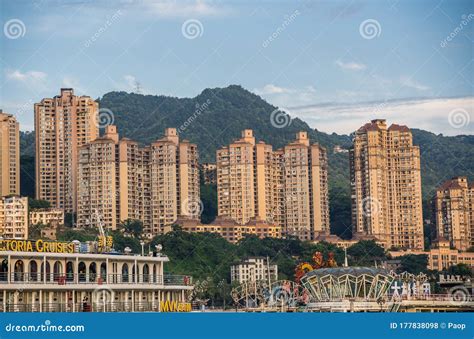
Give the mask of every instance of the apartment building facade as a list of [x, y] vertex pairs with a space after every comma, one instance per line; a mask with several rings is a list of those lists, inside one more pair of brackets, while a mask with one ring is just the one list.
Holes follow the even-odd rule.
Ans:
[[0, 109], [0, 197], [11, 195], [16, 195], [20, 194], [20, 169], [19, 160], [20, 156], [19, 141], [19, 124], [13, 115], [5, 113]]
[[36, 149], [36, 198], [49, 201], [53, 207], [62, 209], [67, 213], [75, 212], [77, 205], [77, 189], [78, 151], [79, 147], [90, 142], [99, 136], [98, 119], [98, 104], [88, 96], [75, 96], [72, 88], [62, 88], [60, 94], [52, 98], [45, 98], [34, 105], [35, 119]]
[[52, 224], [63, 225], [64, 223], [64, 214], [63, 210], [59, 209], [49, 208], [41, 209], [30, 210], [29, 215], [30, 225], [34, 225], [39, 224], [48, 225]]
[[366, 124], [356, 131], [350, 154], [351, 190], [353, 235], [357, 237], [372, 236], [383, 242], [390, 248], [423, 249], [424, 244], [423, 231], [420, 165], [420, 151], [418, 146], [414, 146], [411, 132], [408, 127], [393, 124], [388, 128], [385, 120], [379, 119]]
[[274, 264], [270, 264], [269, 258], [259, 257], [251, 257], [243, 260], [235, 264], [230, 266], [231, 274], [231, 283], [236, 282], [240, 284], [251, 282], [263, 281], [268, 282], [274, 282], [278, 280], [278, 265]]
[[137, 219], [143, 222], [144, 232], [148, 237], [164, 233], [176, 220], [181, 215], [198, 218], [203, 209], [200, 202], [198, 157], [197, 146], [185, 140], [180, 142], [175, 128], [168, 128], [165, 132], [165, 137], [145, 147], [139, 147], [137, 143], [125, 138], [120, 140], [115, 125], [106, 126], [105, 135], [81, 147], [79, 151], [78, 222], [79, 227], [97, 226], [101, 222], [107, 229], [116, 229], [119, 222], [128, 219]]
[[449, 240], [440, 240], [434, 243], [434, 246], [428, 251], [419, 251], [415, 250], [401, 251], [389, 251], [391, 257], [396, 258], [406, 255], [427, 255], [428, 259], [428, 269], [441, 271], [446, 270], [453, 266], [460, 264], [464, 264], [468, 266], [472, 269], [474, 269], [474, 252], [463, 252], [456, 249], [452, 249]]
[[437, 189], [433, 199], [434, 221], [436, 237], [440, 240], [445, 240], [449, 241], [450, 246], [461, 251], [465, 251], [474, 245], [474, 183], [468, 183], [467, 177], [456, 177], [445, 182]]
[[211, 233], [218, 234], [231, 243], [237, 243], [248, 235], [254, 235], [262, 239], [267, 237], [272, 238], [282, 238], [281, 227], [275, 224], [253, 218], [246, 225], [241, 225], [229, 217], [222, 217], [218, 216], [211, 224], [203, 224], [198, 220], [193, 218], [181, 217], [177, 219], [176, 224], [180, 226], [183, 231], [201, 233]]
[[319, 233], [329, 233], [329, 219], [327, 173], [327, 157], [326, 150], [317, 144], [311, 146], [306, 132], [299, 132], [295, 141], [281, 149], [274, 151], [271, 145], [261, 142], [256, 143], [252, 130], [244, 130], [241, 138], [217, 151], [217, 171], [218, 215], [224, 217], [229, 217], [244, 226], [253, 218], [276, 224], [282, 228], [283, 233], [295, 235], [304, 240], [315, 239]]
[[10, 196], [9, 197], [0, 197], [0, 237], [4, 239], [28, 239], [28, 197]]

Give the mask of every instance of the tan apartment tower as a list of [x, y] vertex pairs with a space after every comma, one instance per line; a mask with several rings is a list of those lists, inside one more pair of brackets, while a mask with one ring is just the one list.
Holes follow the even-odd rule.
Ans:
[[295, 235], [304, 240], [315, 239], [320, 233], [329, 234], [329, 221], [327, 179], [327, 159], [325, 149], [316, 144], [311, 146], [306, 132], [299, 132], [295, 141], [277, 151], [273, 151], [272, 146], [261, 142], [256, 143], [252, 130], [243, 130], [241, 138], [217, 151], [217, 179], [218, 201], [218, 216], [229, 217], [242, 225], [249, 223], [252, 219], [260, 220], [279, 225], [282, 229], [283, 233]]
[[422, 250], [424, 246], [422, 212], [421, 184], [420, 171], [420, 152], [419, 147], [413, 145], [412, 134], [408, 127], [393, 124], [387, 129], [386, 120], [378, 119], [366, 124], [356, 131], [350, 154], [351, 191], [352, 209], [353, 237], [375, 237], [390, 248], [417, 249]]
[[474, 183], [469, 184], [466, 177], [456, 177], [445, 182], [437, 189], [433, 200], [436, 234], [438, 241], [448, 240], [451, 247], [461, 251], [465, 251], [474, 245]]
[[14, 116], [6, 113], [0, 110], [0, 197], [11, 195], [19, 195], [20, 191], [20, 177], [19, 152], [20, 154], [19, 145], [19, 125]]
[[52, 98], [46, 98], [34, 105], [35, 117], [36, 151], [36, 197], [50, 202], [53, 207], [62, 209], [67, 213], [76, 212], [77, 196], [77, 173], [78, 151], [79, 147], [90, 142], [99, 136], [98, 123], [98, 104], [88, 96], [75, 96], [72, 88], [62, 88], [60, 94]]
[[104, 135], [88, 144], [81, 147], [79, 151], [79, 182], [78, 227], [96, 226], [100, 221], [107, 229], [116, 229], [119, 222], [129, 219], [142, 220], [144, 227], [144, 233], [149, 237], [166, 232], [179, 216], [198, 218], [203, 209], [200, 201], [198, 155], [197, 146], [185, 140], [180, 142], [176, 131], [173, 127], [165, 130], [165, 137], [145, 147], [139, 147], [137, 143], [124, 137], [120, 140], [115, 126], [111, 125], [106, 127]]
[[227, 146], [221, 148], [216, 152], [217, 168], [218, 216], [226, 216], [230, 217], [241, 225], [248, 223], [251, 219], [256, 218], [268, 221], [273, 223], [272, 196], [272, 178], [271, 174], [272, 164], [272, 146], [261, 142], [257, 144], [253, 135], [253, 130], [247, 129], [242, 132], [242, 137]]
[[310, 141], [306, 132], [299, 132], [295, 141], [291, 142], [283, 148], [283, 164], [284, 202], [280, 209], [285, 211], [284, 217], [287, 233], [298, 236], [301, 240], [314, 240], [320, 237], [324, 237], [330, 234], [328, 192], [328, 166], [326, 149], [317, 144], [310, 145]]

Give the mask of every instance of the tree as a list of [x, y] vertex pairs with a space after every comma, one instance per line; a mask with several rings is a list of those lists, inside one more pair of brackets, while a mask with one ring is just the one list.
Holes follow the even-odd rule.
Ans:
[[63, 228], [59, 230], [57, 237], [59, 241], [70, 241], [77, 240], [83, 242], [96, 240], [98, 234], [98, 230], [92, 228], [76, 230], [68, 228]]
[[201, 200], [203, 204], [203, 210], [201, 216], [201, 222], [205, 224], [209, 224], [216, 218], [217, 212], [217, 190], [216, 185], [203, 185], [203, 179], [201, 179], [200, 194]]
[[113, 248], [119, 252], [123, 252], [126, 247], [129, 247], [132, 251], [132, 253], [141, 253], [141, 247], [139, 239], [132, 237], [125, 237], [120, 231], [116, 230], [115, 231], [111, 231], [110, 234], [113, 238]]
[[134, 237], [134, 238], [138, 238], [141, 236], [143, 229], [143, 222], [139, 220], [133, 219], [127, 219], [120, 223], [119, 225], [119, 229], [121, 229], [126, 235], [130, 235]]
[[51, 205], [49, 201], [38, 199], [39, 200], [35, 199], [29, 197], [28, 200], [29, 209], [31, 210], [42, 209], [46, 209], [51, 208]]
[[73, 227], [76, 225], [77, 219], [77, 214], [75, 213], [65, 213], [64, 218], [64, 225], [68, 227]]
[[350, 265], [359, 266], [373, 266], [376, 261], [381, 261], [386, 259], [386, 256], [384, 248], [380, 246], [373, 240], [363, 240], [349, 247], [347, 250], [348, 258], [349, 256]]
[[41, 237], [41, 230], [47, 227], [48, 226], [41, 223], [38, 224], [30, 225], [28, 229], [28, 239], [35, 240], [40, 239]]
[[410, 273], [417, 274], [427, 271], [428, 261], [428, 255], [424, 254], [416, 255], [412, 254], [408, 254], [400, 257], [399, 258], [401, 262], [399, 271], [401, 272], [406, 271]]
[[466, 264], [462, 263], [455, 265], [449, 267], [447, 271], [448, 274], [455, 275], [467, 276], [471, 277], [472, 275], [472, 270], [470, 266]]

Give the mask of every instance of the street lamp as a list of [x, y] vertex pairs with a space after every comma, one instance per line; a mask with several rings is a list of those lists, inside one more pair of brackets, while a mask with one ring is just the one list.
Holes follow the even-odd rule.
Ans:
[[144, 256], [144, 248], [145, 242], [142, 240], [140, 240], [140, 244], [142, 248], [142, 256]]

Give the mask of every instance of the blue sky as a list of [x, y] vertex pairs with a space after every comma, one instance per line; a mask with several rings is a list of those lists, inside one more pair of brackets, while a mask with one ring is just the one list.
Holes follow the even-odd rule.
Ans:
[[77, 93], [98, 97], [112, 90], [136, 91], [138, 82], [142, 93], [189, 97], [197, 95], [205, 88], [240, 84], [290, 113], [307, 121], [311, 126], [327, 132], [349, 133], [371, 118], [384, 117], [390, 121], [449, 135], [474, 134], [474, 6], [472, 1], [404, 1], [400, 0], [380, 1], [167, 1], [133, 0], [116, 1], [2, 0], [1, 17], [3, 32], [0, 37], [1, 49], [0, 109], [18, 116], [22, 130], [31, 130], [33, 126], [32, 104], [42, 98], [57, 95], [61, 87], [73, 87]]

